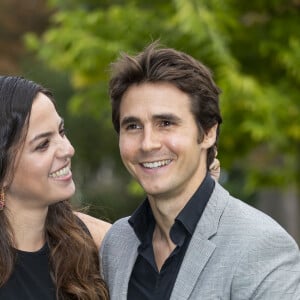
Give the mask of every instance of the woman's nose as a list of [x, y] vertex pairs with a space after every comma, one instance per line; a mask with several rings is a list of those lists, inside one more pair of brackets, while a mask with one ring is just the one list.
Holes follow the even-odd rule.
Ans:
[[66, 136], [64, 136], [60, 142], [58, 150], [58, 155], [61, 157], [66, 157], [70, 158], [74, 155], [75, 151], [74, 147], [72, 145]]

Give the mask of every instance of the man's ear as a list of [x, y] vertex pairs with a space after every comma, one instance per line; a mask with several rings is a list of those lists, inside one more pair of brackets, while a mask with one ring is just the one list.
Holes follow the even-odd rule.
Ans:
[[202, 142], [202, 146], [207, 149], [211, 147], [215, 144], [216, 140], [216, 139], [218, 124], [215, 124], [212, 128], [211, 127], [207, 133], [205, 133], [204, 138]]

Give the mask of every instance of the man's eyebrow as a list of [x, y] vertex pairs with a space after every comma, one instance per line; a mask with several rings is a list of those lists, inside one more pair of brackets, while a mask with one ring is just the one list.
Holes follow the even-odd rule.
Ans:
[[120, 127], [123, 127], [131, 123], [135, 123], [140, 121], [140, 119], [136, 117], [130, 116], [126, 117], [125, 117], [121, 120], [120, 125]]
[[[152, 116], [152, 119], [155, 120], [166, 120], [178, 123], [182, 122], [181, 121], [181, 119], [177, 116], [173, 114], [168, 113], [164, 113], [162, 114], [156, 114]], [[132, 123], [142, 122], [141, 121], [139, 118], [131, 116], [127, 116], [129, 117], [125, 117], [121, 120], [120, 127], [122, 127]]]
[[[29, 144], [31, 144], [35, 142], [40, 139], [48, 137], [54, 134], [54, 132], [52, 131], [47, 131], [49, 132], [44, 132], [33, 137], [29, 142]], [[64, 120], [61, 118], [59, 125], [59, 128], [62, 128], [64, 125]]]
[[167, 113], [165, 114], [157, 114], [152, 117], [155, 120], [167, 120], [175, 122], [181, 122], [181, 119], [177, 116], [173, 114]]

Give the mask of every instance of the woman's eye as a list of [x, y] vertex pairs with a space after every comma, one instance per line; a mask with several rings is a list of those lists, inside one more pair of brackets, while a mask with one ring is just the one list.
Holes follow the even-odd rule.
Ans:
[[44, 150], [48, 148], [49, 144], [49, 140], [46, 140], [44, 141], [37, 146], [36, 149], [37, 150]]
[[59, 131], [59, 133], [63, 138], [65, 136], [66, 132], [65, 128], [61, 128]]

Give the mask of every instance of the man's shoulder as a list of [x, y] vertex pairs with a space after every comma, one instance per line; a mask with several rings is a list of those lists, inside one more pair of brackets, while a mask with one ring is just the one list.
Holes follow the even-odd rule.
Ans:
[[281, 225], [274, 219], [270, 216], [254, 207], [248, 204], [241, 200], [234, 197], [229, 194], [225, 194], [226, 190], [224, 190], [221, 186], [217, 186], [217, 194], [226, 195], [227, 201], [219, 221], [219, 234], [224, 231], [230, 232], [234, 235], [240, 235], [246, 238], [251, 238], [255, 239], [260, 237], [269, 238], [273, 236], [280, 237], [285, 240], [287, 239], [291, 241], [294, 240]]
[[114, 222], [108, 231], [105, 236], [102, 244], [105, 245], [110, 245], [124, 243], [122, 242], [126, 243], [129, 241], [137, 239], [132, 228], [128, 222], [129, 218], [130, 217], [124, 217]]
[[110, 228], [107, 233], [107, 235], [118, 235], [131, 234], [133, 231], [128, 221], [130, 217], [124, 217], [120, 219], [119, 219], [114, 222]]
[[121, 230], [121, 229], [125, 230], [127, 228], [131, 228], [128, 222], [128, 221], [130, 217], [131, 216], [126, 216], [128, 217], [124, 217], [117, 220], [113, 223], [111, 227], [113, 227], [110, 229], [115, 230]]

